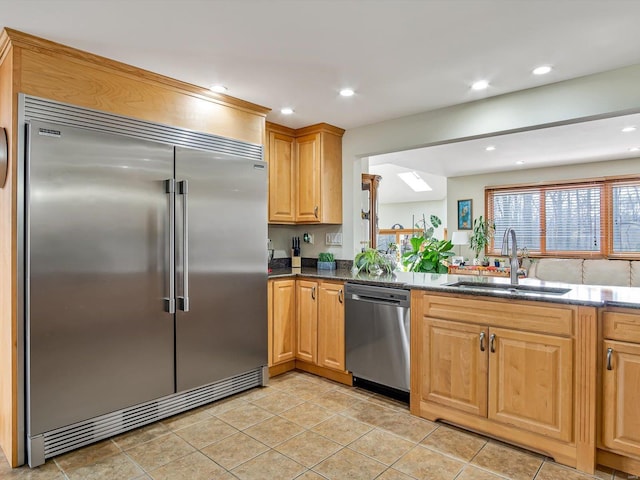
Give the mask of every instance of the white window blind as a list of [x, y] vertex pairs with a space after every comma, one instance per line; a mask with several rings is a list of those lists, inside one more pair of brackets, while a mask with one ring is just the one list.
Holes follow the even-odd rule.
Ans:
[[640, 258], [640, 178], [618, 177], [579, 182], [571, 181], [559, 184], [525, 187], [487, 188], [487, 219], [495, 225], [495, 237], [488, 253], [500, 256], [503, 233], [509, 227], [516, 229], [519, 248], [526, 248], [533, 255], [589, 257]]
[[496, 192], [492, 198], [493, 208], [491, 219], [495, 225], [494, 250], [501, 251], [504, 231], [511, 226], [517, 231], [518, 243], [521, 247], [525, 246], [530, 250], [539, 251], [541, 235], [540, 222], [540, 191], [517, 191], [515, 192]]
[[600, 211], [601, 186], [586, 188], [573, 188], [551, 189], [545, 191], [545, 229], [546, 251], [568, 252], [576, 251], [599, 252], [601, 246], [600, 237], [601, 233], [600, 224], [601, 209]]
[[613, 253], [634, 252], [640, 252], [640, 183], [636, 184], [624, 185], [615, 185], [612, 187], [613, 225]]

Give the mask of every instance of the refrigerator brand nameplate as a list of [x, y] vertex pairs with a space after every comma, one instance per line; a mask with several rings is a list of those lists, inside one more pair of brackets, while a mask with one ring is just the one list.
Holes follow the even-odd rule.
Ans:
[[54, 137], [59, 138], [61, 137], [61, 132], [57, 130], [50, 129], [44, 128], [39, 128], [39, 130], [38, 134], [42, 136]]

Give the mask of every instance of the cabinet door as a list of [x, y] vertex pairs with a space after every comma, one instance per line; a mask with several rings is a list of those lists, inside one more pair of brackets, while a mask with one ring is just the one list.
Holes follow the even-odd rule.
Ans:
[[345, 335], [344, 312], [344, 284], [322, 282], [319, 286], [318, 325], [318, 365], [334, 369], [345, 372]]
[[320, 133], [302, 136], [296, 139], [297, 165], [297, 184], [296, 220], [300, 222], [320, 222], [322, 217], [321, 206], [321, 164]]
[[272, 282], [272, 307], [270, 310], [272, 321], [272, 331], [271, 358], [272, 364], [277, 364], [295, 359], [295, 344], [296, 340], [295, 329], [295, 280], [287, 279], [289, 280], [276, 280]]
[[268, 154], [269, 176], [269, 222], [280, 223], [293, 223], [295, 220], [295, 188], [296, 184], [294, 154], [294, 137], [274, 132], [269, 132], [269, 149]]
[[298, 280], [296, 290], [296, 328], [297, 334], [296, 351], [295, 358], [311, 363], [316, 363], [317, 359], [317, 339], [318, 311], [317, 307], [318, 303], [318, 286], [317, 282], [302, 280]]
[[572, 441], [573, 385], [573, 346], [571, 339], [547, 335], [513, 331], [507, 329], [491, 328], [489, 332], [489, 403], [488, 418], [564, 441]]
[[[605, 341], [603, 355], [603, 390], [602, 439], [604, 446], [625, 453], [640, 457], [640, 344], [634, 344], [612, 341]], [[609, 362], [608, 355], [609, 348], [611, 350]]]
[[481, 416], [486, 416], [487, 406], [488, 328], [481, 326], [464, 324], [448, 321], [443, 321], [425, 317], [423, 328], [422, 354], [425, 364], [422, 374], [422, 388], [421, 395], [423, 400], [436, 403]]

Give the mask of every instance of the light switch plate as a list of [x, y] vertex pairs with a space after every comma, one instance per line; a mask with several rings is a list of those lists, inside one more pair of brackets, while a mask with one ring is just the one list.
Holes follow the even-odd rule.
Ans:
[[325, 244], [329, 246], [341, 246], [343, 241], [342, 233], [341, 232], [337, 232], [335, 233], [326, 233], [326, 235]]

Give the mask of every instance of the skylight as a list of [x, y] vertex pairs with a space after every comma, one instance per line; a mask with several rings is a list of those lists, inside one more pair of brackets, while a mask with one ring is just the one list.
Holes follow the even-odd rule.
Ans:
[[405, 172], [396, 174], [415, 192], [420, 192], [431, 191], [432, 189], [420, 176], [419, 174], [414, 171], [409, 172]]

